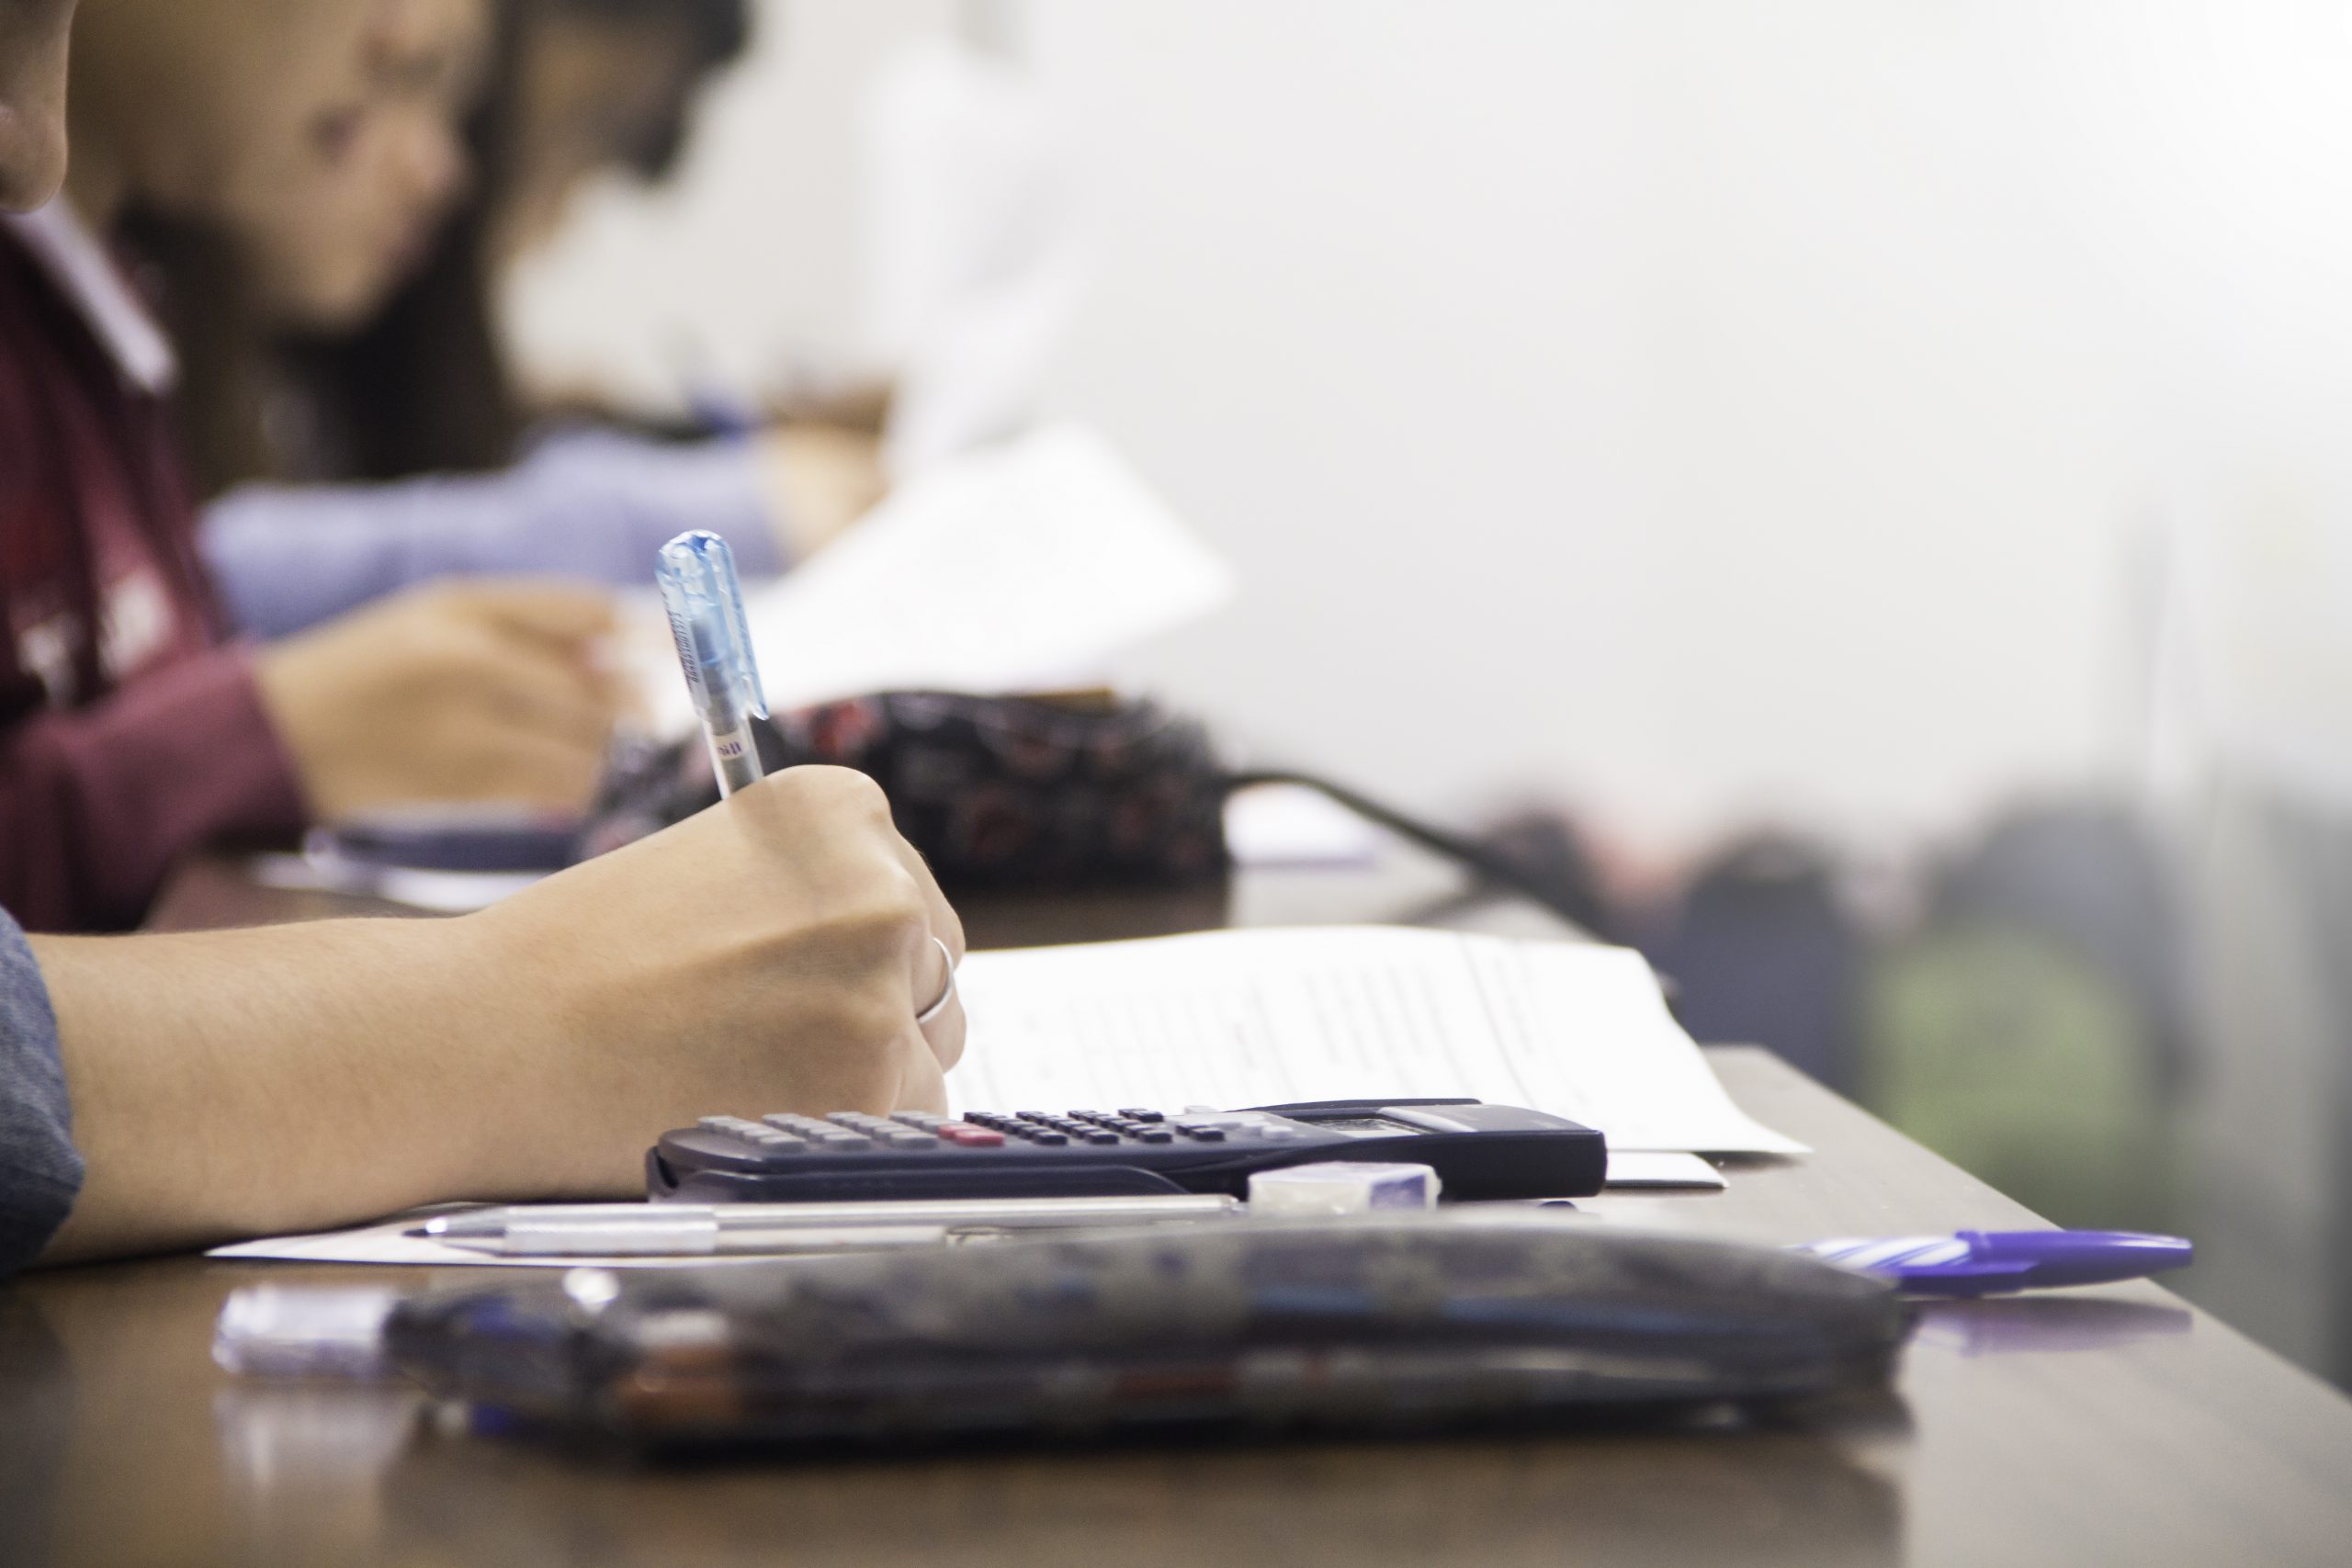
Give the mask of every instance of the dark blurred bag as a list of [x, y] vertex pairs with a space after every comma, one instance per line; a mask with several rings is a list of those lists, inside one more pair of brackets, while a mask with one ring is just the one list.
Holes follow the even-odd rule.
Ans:
[[[952, 888], [1170, 886], [1216, 881], [1229, 867], [1221, 814], [1227, 782], [1202, 726], [1149, 703], [1091, 696], [1062, 698], [991, 697], [905, 691], [832, 703], [778, 716], [758, 733], [763, 760], [770, 771], [815, 762], [850, 767], [874, 777], [888, 796], [899, 830], [925, 855], [942, 884]], [[709, 806], [717, 795], [703, 747], [699, 740], [649, 754], [623, 771], [608, 792], [606, 809], [588, 838], [591, 852], [610, 848]]]
[[[940, 692], [899, 692], [820, 705], [754, 727], [768, 771], [819, 762], [854, 768], [876, 779], [889, 799], [897, 826], [948, 889], [1165, 888], [1216, 883], [1231, 870], [1222, 810], [1230, 794], [1259, 785], [1284, 784], [1316, 790], [1368, 821], [1596, 931], [1607, 930], [1590, 869], [1580, 854], [1531, 853], [1508, 832], [1492, 841], [1440, 828], [1328, 779], [1290, 770], [1227, 772], [1201, 724], [1148, 702], [1096, 693], [1048, 697], [979, 696]], [[611, 849], [708, 807], [718, 793], [700, 739], [622, 757], [609, 774], [602, 805], [580, 839], [583, 857]]]
[[1144, 701], [982, 697], [940, 693], [893, 693], [781, 715], [772, 727], [771, 767], [824, 762], [858, 769], [883, 784], [900, 831], [925, 854], [943, 881], [967, 887], [1178, 885], [1216, 880], [1228, 869], [1223, 824], [1224, 774], [1202, 726]]

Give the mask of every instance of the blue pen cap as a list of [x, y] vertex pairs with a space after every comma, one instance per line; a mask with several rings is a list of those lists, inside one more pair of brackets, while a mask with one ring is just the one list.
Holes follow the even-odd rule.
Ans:
[[2181, 1238], [2136, 1233], [2064, 1230], [2003, 1232], [1964, 1230], [1947, 1235], [1922, 1235], [1885, 1238], [1839, 1238], [1805, 1245], [1794, 1249], [1889, 1279], [1908, 1293], [1968, 1297], [2025, 1290], [2107, 1283], [2137, 1279], [2188, 1265], [2194, 1258], [2194, 1245]]
[[740, 581], [729, 546], [722, 537], [705, 529], [680, 534], [658, 551], [656, 576], [665, 602], [677, 650], [697, 706], [708, 712], [716, 701], [720, 707], [768, 717], [768, 709], [752, 651]]

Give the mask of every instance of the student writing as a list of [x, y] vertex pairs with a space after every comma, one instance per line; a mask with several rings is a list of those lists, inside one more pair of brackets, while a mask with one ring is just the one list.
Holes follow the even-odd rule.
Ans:
[[[183, 113], [185, 128], [102, 121], [64, 198], [0, 229], [0, 901], [33, 930], [105, 930], [135, 923], [175, 861], [221, 835], [278, 833], [372, 806], [419, 800], [502, 800], [576, 808], [592, 794], [618, 700], [591, 646], [610, 624], [603, 593], [553, 584], [418, 590], [258, 653], [233, 641], [196, 552], [187, 470], [171, 421], [174, 356], [99, 236], [130, 200], [233, 209], [298, 191], [328, 207], [350, 204], [356, 172], [382, 161], [446, 184], [458, 165], [447, 98], [466, 73], [455, 65], [484, 24], [479, 0], [437, 0], [431, 6], [259, 0], [120, 0], [94, 11], [96, 56], [121, 28], [137, 36], [143, 70], [113, 86]], [[326, 287], [362, 293], [372, 286], [363, 258], [348, 258]], [[100, 121], [108, 98], [96, 94], [78, 112]]]
[[[322, 253], [367, 243], [365, 228], [319, 232], [316, 216], [131, 212], [129, 231], [163, 285], [164, 313], [183, 351], [185, 403], [199, 491], [207, 495], [200, 549], [240, 629], [266, 638], [288, 635], [408, 584], [444, 575], [555, 571], [601, 581], [641, 585], [657, 546], [682, 531], [704, 527], [733, 539], [745, 572], [768, 576], [820, 549], [866, 509], [882, 490], [876, 435], [828, 413], [704, 439], [665, 439], [570, 410], [549, 422], [518, 389], [492, 321], [502, 279], [556, 227], [577, 191], [597, 175], [665, 179], [684, 150], [694, 96], [743, 46], [750, 25], [743, 0], [510, 0], [464, 130], [471, 176], [407, 273], [379, 264], [366, 296], [300, 286], [335, 270]], [[77, 72], [98, 79], [130, 67], [104, 48], [83, 48]]]
[[[774, 775], [689, 822], [554, 877], [492, 910], [451, 921], [352, 920], [185, 936], [30, 936], [0, 911], [0, 1276], [39, 1258], [55, 1261], [187, 1245], [220, 1236], [334, 1224], [439, 1196], [621, 1195], [634, 1188], [646, 1131], [739, 1101], [814, 1111], [944, 1106], [942, 1074], [961, 1054], [965, 1023], [946, 968], [962, 951], [962, 928], [869, 780], [815, 767]], [[0, 0], [0, 206], [37, 207], [62, 178], [63, 70], [71, 0]], [[286, 0], [281, 23], [365, 17], [385, 0]], [[193, 12], [278, 0], [175, 0]]]

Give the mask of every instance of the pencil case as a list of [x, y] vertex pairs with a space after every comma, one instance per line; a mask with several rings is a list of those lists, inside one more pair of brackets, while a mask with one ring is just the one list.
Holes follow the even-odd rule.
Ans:
[[888, 1448], [984, 1440], [1419, 1432], [1562, 1425], [1768, 1409], [1886, 1388], [1909, 1326], [1908, 1311], [1883, 1282], [1798, 1255], [1721, 1242], [1617, 1232], [1554, 1218], [1494, 1222], [1367, 1217], [1361, 1219], [1125, 1232], [679, 1271], [574, 1270], [557, 1280], [412, 1299], [393, 1313], [384, 1341], [393, 1362], [437, 1394], [470, 1406], [479, 1426], [613, 1441], [641, 1450]]

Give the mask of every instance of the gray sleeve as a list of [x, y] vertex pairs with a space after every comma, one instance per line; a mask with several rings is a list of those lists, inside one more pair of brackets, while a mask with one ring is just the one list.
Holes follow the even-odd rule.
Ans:
[[70, 1108], [60, 1055], [57, 1026], [45, 985], [20, 927], [0, 909], [0, 1279], [19, 1270], [37, 1258], [66, 1216], [81, 1187], [85, 1164], [72, 1139]]
[[440, 577], [487, 574], [550, 574], [619, 585], [651, 585], [655, 551], [678, 532], [703, 527], [726, 536], [746, 576], [771, 575], [786, 568], [752, 446], [740, 438], [668, 444], [593, 426], [554, 432], [510, 469], [481, 475], [437, 476], [372, 485], [247, 486], [209, 504], [202, 523], [199, 546], [223, 599], [242, 631], [267, 639], [288, 635], [401, 588]]

